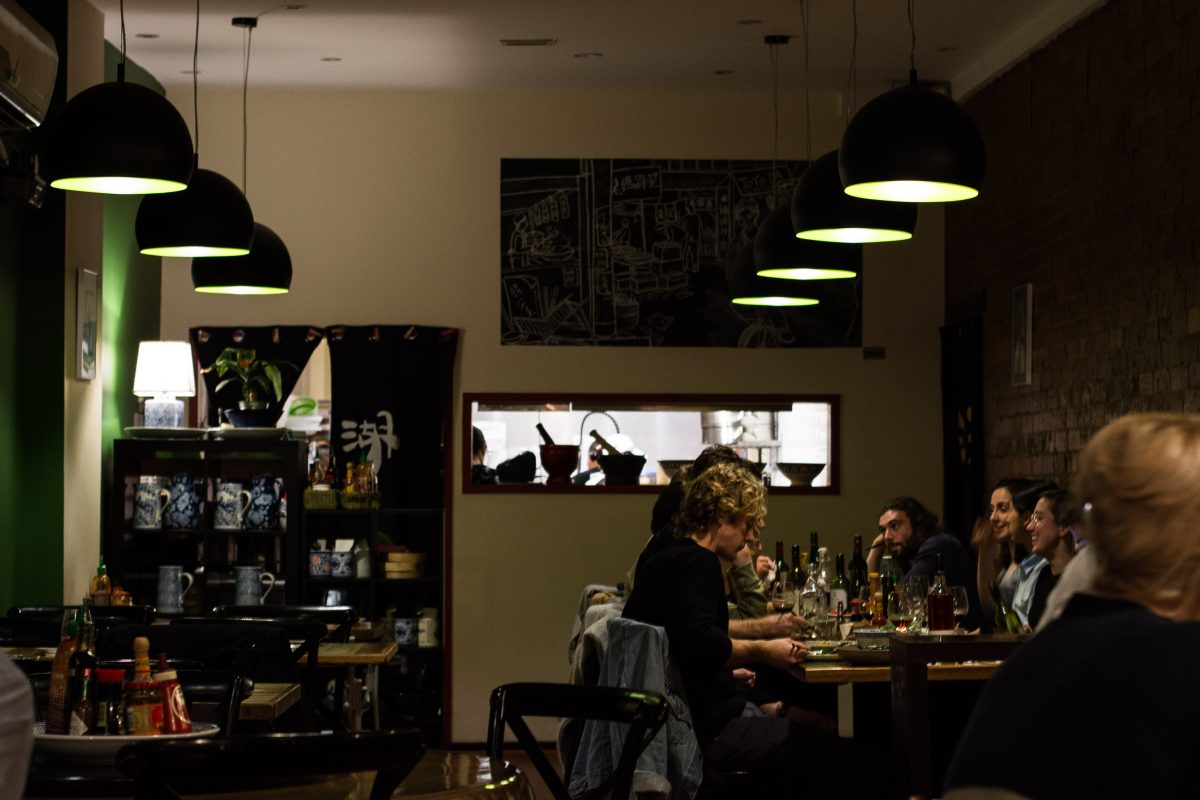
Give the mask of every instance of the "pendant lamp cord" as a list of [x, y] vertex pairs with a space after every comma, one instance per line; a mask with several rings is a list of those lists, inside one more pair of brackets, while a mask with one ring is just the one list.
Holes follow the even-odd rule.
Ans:
[[247, 178], [247, 150], [248, 130], [247, 119], [248, 115], [247, 106], [248, 82], [252, 38], [254, 26], [245, 27], [245, 34], [243, 40], [244, 49], [242, 115], [243, 152], [242, 175], [242, 190], [244, 195], [246, 194]]
[[914, 0], [908, 0], [907, 6], [910, 29], [910, 81], [915, 84], [917, 80], [916, 76], [917, 74], [915, 64], [916, 35], [915, 28], [915, 15]]
[[198, 156], [200, 141], [199, 119], [198, 112], [198, 48], [200, 21], [200, 0], [196, 0], [196, 8], [192, 72], [193, 84], [193, 101], [195, 148], [196, 160], [198, 166]]
[[778, 176], [776, 165], [777, 158], [779, 131], [779, 91], [778, 87], [779, 81], [778, 70], [778, 45], [773, 43], [768, 46], [772, 75], [773, 97], [773, 131], [771, 168], [772, 184], [772, 203], [778, 203], [778, 192], [777, 188]]
[[119, 7], [121, 38], [121, 59], [117, 66], [117, 82], [124, 82], [125, 78], [126, 56], [126, 32], [124, 10], [124, 1], [120, 0]]
[[812, 129], [810, 83], [810, 63], [809, 10], [804, 0], [800, 0], [801, 17], [804, 48], [805, 81], [804, 85], [806, 128], [806, 164], [812, 164]]
[[856, 108], [856, 101], [857, 41], [858, 37], [857, 14], [857, 0], [851, 0], [852, 22], [852, 33], [851, 50], [847, 83], [845, 111], [845, 118], [847, 122], [851, 119]]

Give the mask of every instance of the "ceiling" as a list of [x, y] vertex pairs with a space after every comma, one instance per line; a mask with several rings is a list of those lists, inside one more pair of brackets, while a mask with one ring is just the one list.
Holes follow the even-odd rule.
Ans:
[[[746, 89], [766, 87], [771, 75], [766, 35], [791, 34], [793, 42], [778, 49], [781, 85], [790, 89], [804, 85], [804, 50], [800, 0], [313, 0], [285, 5], [268, 0], [201, 0], [199, 67], [201, 85], [241, 85], [244, 31], [230, 24], [235, 15], [259, 18], [253, 38], [250, 80], [255, 86], [452, 88], [477, 89], [647, 88], [657, 90]], [[921, 77], [951, 82], [954, 94], [962, 98], [1106, 0], [915, 0], [916, 62]], [[196, 5], [189, 0], [124, 0], [128, 56], [169, 86], [190, 82]], [[906, 0], [858, 0], [857, 91], [859, 103], [907, 75], [910, 42]], [[812, 89], [840, 91], [846, 88], [853, 27], [850, 0], [808, 0]], [[105, 13], [106, 39], [120, 46], [119, 0], [90, 0]], [[554, 38], [558, 43], [545, 47], [504, 47], [500, 39]]]

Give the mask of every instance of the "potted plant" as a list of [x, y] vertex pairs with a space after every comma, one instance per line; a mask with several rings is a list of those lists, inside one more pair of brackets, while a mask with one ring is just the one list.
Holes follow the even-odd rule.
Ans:
[[268, 427], [274, 425], [281, 413], [277, 407], [272, 408], [272, 404], [282, 401], [282, 378], [281, 367], [299, 368], [290, 362], [279, 360], [274, 361], [257, 358], [255, 349], [227, 347], [219, 354], [212, 364], [201, 371], [205, 373], [214, 372], [223, 379], [214, 388], [214, 396], [228, 385], [240, 385], [242, 396], [238, 409], [226, 409], [225, 415], [235, 427]]

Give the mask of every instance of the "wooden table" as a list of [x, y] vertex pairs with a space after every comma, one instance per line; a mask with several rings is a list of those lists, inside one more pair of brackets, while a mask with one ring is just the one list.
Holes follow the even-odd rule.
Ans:
[[[345, 666], [351, 679], [357, 667], [364, 667], [366, 672], [366, 685], [372, 699], [372, 715], [374, 727], [378, 731], [380, 724], [379, 668], [390, 660], [398, 652], [398, 646], [394, 640], [382, 642], [322, 642], [319, 647], [317, 659], [318, 666]], [[351, 702], [351, 730], [361, 729], [361, 699], [352, 695], [357, 702]], [[298, 660], [299, 664], [307, 664], [307, 654]], [[342, 703], [342, 698], [338, 697], [339, 708]]]
[[256, 682], [250, 695], [242, 700], [238, 719], [243, 720], [268, 721], [275, 720], [300, 699], [301, 695], [300, 683], [270, 683]]

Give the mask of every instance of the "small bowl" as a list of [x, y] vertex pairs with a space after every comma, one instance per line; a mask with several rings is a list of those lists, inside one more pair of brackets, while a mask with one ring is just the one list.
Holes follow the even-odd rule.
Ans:
[[559, 444], [550, 445], [542, 444], [540, 448], [542, 466], [547, 474], [546, 484], [561, 485], [569, 485], [572, 473], [577, 469], [579, 462], [579, 446]]
[[656, 462], [669, 482], [679, 470], [689, 466], [694, 462], [689, 459], [687, 460], [660, 460]]
[[626, 454], [617, 455], [607, 454], [601, 454], [597, 458], [605, 475], [605, 485], [638, 485], [641, 471], [646, 461], [645, 455]]
[[890, 649], [889, 637], [897, 631], [893, 630], [888, 630], [876, 628], [861, 628], [853, 631], [853, 635], [861, 649], [866, 649], [883, 650]]
[[822, 463], [779, 462], [775, 465], [784, 475], [792, 486], [811, 486], [815, 478], [824, 470], [826, 465]]

